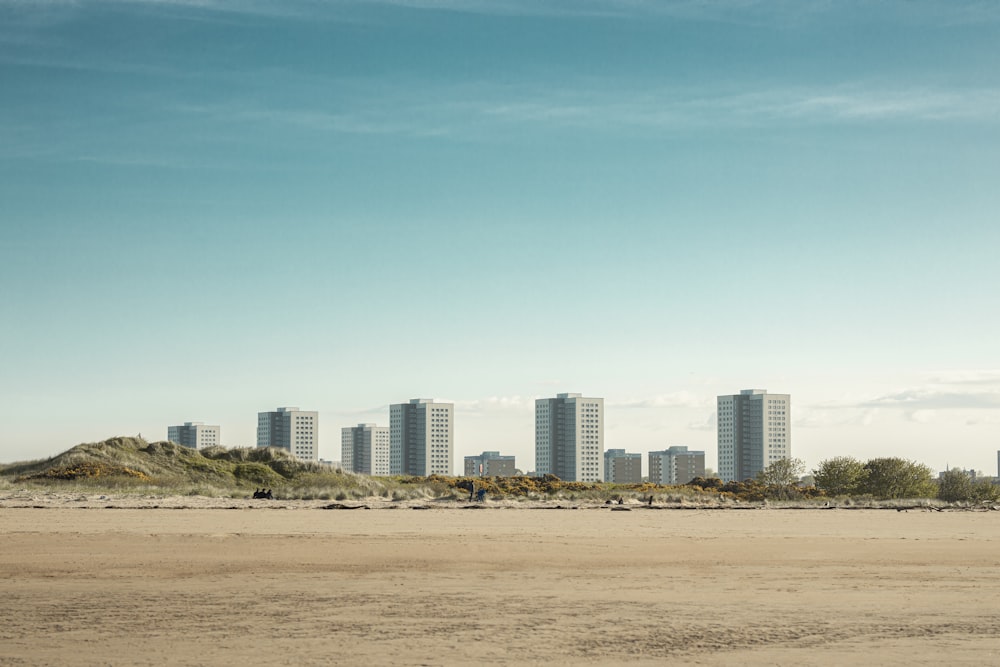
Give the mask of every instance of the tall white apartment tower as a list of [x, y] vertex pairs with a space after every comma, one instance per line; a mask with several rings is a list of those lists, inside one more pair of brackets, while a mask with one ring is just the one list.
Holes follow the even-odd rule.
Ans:
[[775, 460], [791, 458], [790, 415], [790, 394], [771, 394], [761, 389], [747, 389], [736, 395], [717, 396], [718, 430], [718, 456], [719, 476], [724, 481], [752, 479]]
[[561, 393], [554, 398], [536, 399], [535, 469], [538, 475], [553, 474], [565, 481], [585, 481], [602, 482], [604, 477], [603, 398], [587, 398], [578, 393]]
[[307, 461], [318, 461], [318, 413], [314, 411], [302, 411], [297, 407], [278, 407], [275, 412], [258, 412], [257, 447], [275, 447], [287, 450], [300, 460]]
[[453, 475], [454, 439], [454, 405], [450, 403], [438, 403], [431, 399], [413, 399], [406, 403], [390, 405], [390, 451], [389, 466], [390, 474], [400, 474], [422, 476], [434, 474]]
[[355, 427], [347, 427], [342, 429], [342, 459], [341, 463], [344, 469], [352, 472], [369, 475], [384, 476], [390, 474], [390, 429], [386, 427], [379, 427], [374, 424], [360, 424]]
[[216, 425], [206, 425], [202, 422], [186, 422], [181, 426], [169, 426], [167, 440], [189, 448], [202, 449], [220, 444], [220, 427]]

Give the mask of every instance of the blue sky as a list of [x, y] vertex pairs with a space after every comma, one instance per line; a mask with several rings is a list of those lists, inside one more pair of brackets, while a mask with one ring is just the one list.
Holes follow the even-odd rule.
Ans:
[[253, 445], [256, 412], [288, 404], [321, 411], [321, 457], [339, 460], [339, 428], [361, 422], [387, 423], [387, 405], [420, 396], [456, 401], [456, 459], [492, 448], [516, 455], [525, 470], [533, 465], [533, 398], [570, 390], [606, 398], [606, 446], [644, 452], [682, 443], [715, 457], [714, 396], [756, 386], [793, 395], [793, 453], [813, 466], [831, 455], [895, 456], [995, 472], [1000, 439], [999, 289], [1000, 187], [1000, 9], [994, 3], [919, 0], [870, 2], [449, 0], [322, 1], [206, 0], [0, 1], [0, 284], [3, 288], [0, 461], [34, 458], [121, 433], [163, 439], [168, 425], [196, 419], [221, 425], [225, 445]]

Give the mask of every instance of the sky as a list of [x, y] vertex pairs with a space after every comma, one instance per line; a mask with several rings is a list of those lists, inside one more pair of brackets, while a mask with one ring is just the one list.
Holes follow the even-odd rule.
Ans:
[[812, 468], [831, 456], [906, 457], [939, 470], [954, 466], [996, 474], [1000, 429], [1000, 4], [975, 0], [676, 0], [0, 0], [0, 445], [0, 461], [35, 459], [120, 434], [165, 440], [168, 426], [194, 420], [219, 425], [225, 446], [253, 446], [257, 413], [289, 405], [320, 412], [320, 458], [340, 461], [340, 428], [360, 423], [388, 424], [388, 405], [422, 397], [455, 402], [455, 472], [464, 457], [492, 449], [515, 455], [520, 469], [534, 469], [534, 399], [568, 391], [605, 398], [605, 446], [639, 453], [679, 445], [705, 450], [707, 466], [716, 468], [715, 397], [754, 387], [792, 395], [792, 454]]

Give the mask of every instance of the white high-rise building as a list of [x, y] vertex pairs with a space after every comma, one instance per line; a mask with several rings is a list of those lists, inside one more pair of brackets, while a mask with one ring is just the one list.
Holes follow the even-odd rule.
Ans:
[[752, 478], [776, 460], [791, 458], [790, 415], [790, 394], [771, 394], [761, 389], [747, 389], [736, 395], [717, 396], [719, 477], [724, 481], [741, 481]]
[[379, 427], [374, 424], [360, 424], [355, 427], [347, 427], [342, 429], [342, 459], [341, 464], [344, 469], [352, 472], [369, 475], [385, 476], [390, 474], [390, 429], [386, 427]]
[[562, 393], [556, 397], [536, 400], [536, 475], [553, 474], [565, 481], [587, 481], [600, 482], [604, 479], [603, 398], [587, 398], [578, 393]]
[[220, 445], [220, 427], [216, 425], [206, 425], [202, 422], [186, 422], [181, 426], [169, 426], [167, 440], [189, 448], [200, 449]]
[[412, 399], [407, 403], [390, 405], [390, 474], [425, 476], [433, 474], [453, 475], [454, 437], [454, 405], [450, 403], [438, 403], [431, 399]]
[[257, 447], [274, 447], [287, 450], [300, 460], [307, 461], [318, 461], [318, 413], [314, 411], [302, 411], [297, 407], [278, 407], [275, 412], [258, 412]]

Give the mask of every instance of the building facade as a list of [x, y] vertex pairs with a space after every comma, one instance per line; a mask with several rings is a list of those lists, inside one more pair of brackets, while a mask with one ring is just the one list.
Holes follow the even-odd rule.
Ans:
[[480, 456], [468, 456], [464, 458], [464, 476], [469, 477], [477, 476], [490, 477], [510, 477], [516, 474], [515, 456], [510, 455], [502, 457], [498, 451], [484, 451]]
[[717, 396], [719, 477], [725, 482], [735, 480], [741, 481], [752, 478], [777, 459], [791, 458], [790, 399], [789, 394], [771, 394], [761, 389], [747, 389], [735, 395]]
[[663, 451], [651, 451], [648, 455], [649, 472], [648, 477], [650, 482], [663, 485], [681, 485], [686, 484], [696, 477], [705, 477], [705, 451], [689, 451], [686, 446], [673, 446]]
[[385, 476], [390, 474], [390, 429], [386, 427], [380, 427], [374, 424], [360, 424], [355, 427], [342, 428], [342, 468], [351, 472], [369, 475]]
[[314, 411], [302, 411], [297, 407], [279, 407], [275, 411], [258, 413], [257, 437], [257, 447], [272, 447], [284, 449], [302, 461], [318, 461], [318, 413]]
[[168, 426], [167, 440], [194, 449], [203, 449], [209, 447], [221, 445], [220, 434], [220, 427], [216, 425], [206, 425], [202, 422], [185, 422], [182, 426]]
[[555, 397], [536, 400], [536, 429], [535, 463], [537, 475], [553, 474], [565, 481], [604, 481], [603, 398], [587, 398], [577, 393], [562, 393]]
[[609, 449], [604, 454], [604, 481], [617, 484], [640, 484], [642, 480], [642, 457], [640, 453], [628, 453], [623, 449]]
[[453, 475], [454, 439], [454, 405], [450, 403], [438, 403], [431, 399], [413, 399], [406, 403], [390, 405], [390, 474], [400, 474], [422, 476], [434, 474]]

